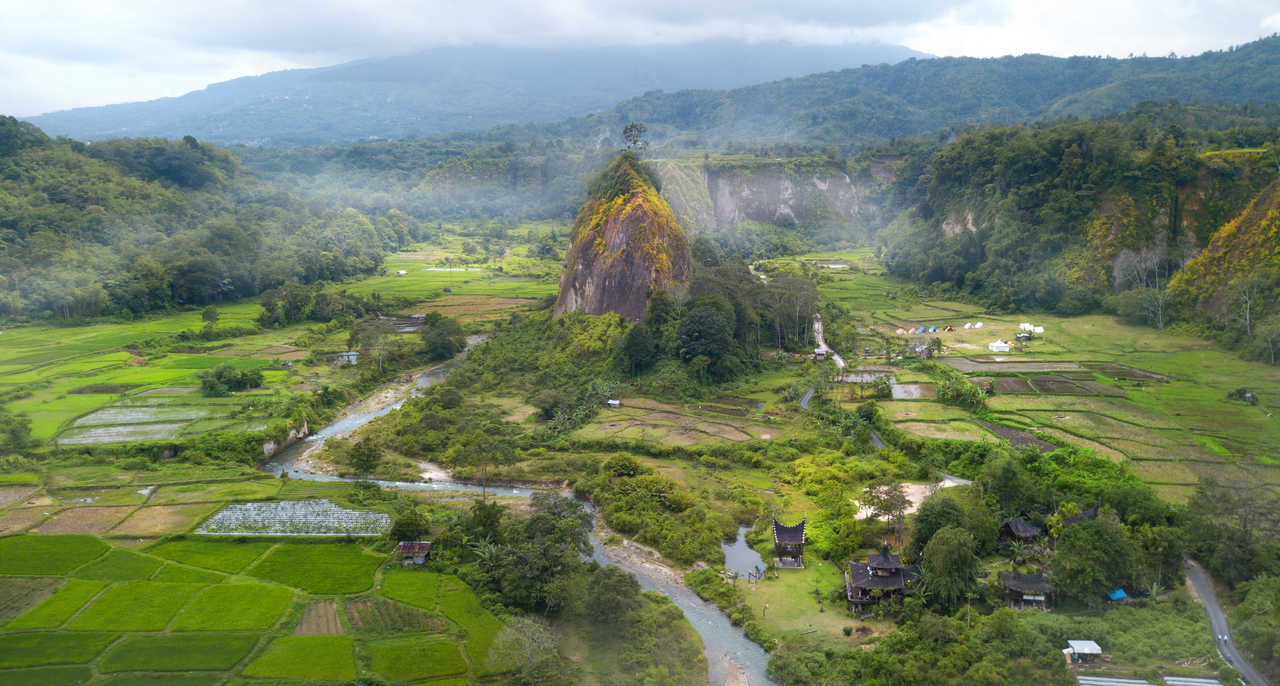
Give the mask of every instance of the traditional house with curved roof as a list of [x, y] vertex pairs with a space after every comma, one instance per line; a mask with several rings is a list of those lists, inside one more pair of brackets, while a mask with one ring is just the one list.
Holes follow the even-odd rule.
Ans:
[[792, 526], [783, 525], [774, 517], [773, 522], [773, 531], [775, 562], [775, 566], [782, 568], [803, 569], [802, 559], [805, 542], [805, 529], [806, 519], [802, 518], [801, 522]]

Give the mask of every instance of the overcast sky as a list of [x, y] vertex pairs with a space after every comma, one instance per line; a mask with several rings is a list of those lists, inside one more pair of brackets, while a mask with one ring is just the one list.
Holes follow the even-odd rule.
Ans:
[[400, 0], [178, 0], [44, 0], [40, 2], [4, 1], [0, 24], [0, 113], [26, 116], [64, 108], [177, 96], [214, 82], [286, 68], [322, 66], [364, 57], [393, 55], [445, 44], [669, 43], [724, 38], [830, 44], [871, 41], [902, 44], [935, 55], [997, 56], [1033, 52], [1054, 55], [1189, 55], [1248, 42], [1280, 31], [1280, 5], [1274, 0], [904, 0]]

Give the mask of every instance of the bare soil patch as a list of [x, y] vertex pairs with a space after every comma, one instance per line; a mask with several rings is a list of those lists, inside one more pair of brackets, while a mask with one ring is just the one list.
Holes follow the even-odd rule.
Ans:
[[1085, 367], [1116, 379], [1121, 379], [1139, 381], [1172, 381], [1171, 377], [1121, 364], [1115, 363], [1085, 363]]
[[892, 398], [897, 400], [914, 399], [933, 399], [937, 397], [936, 388], [934, 384], [926, 384], [894, 384], [891, 388]]
[[49, 512], [43, 508], [24, 508], [14, 510], [6, 513], [0, 517], [0, 535], [4, 535], [29, 531], [46, 518]]
[[1025, 360], [1007, 360], [1003, 359], [987, 361], [980, 358], [944, 357], [940, 361], [962, 372], [969, 373], [990, 373], [994, 372], [1019, 373], [1051, 372], [1079, 370], [1083, 368], [1075, 362], [1056, 362]]
[[42, 534], [100, 534], [112, 528], [133, 510], [133, 506], [121, 506], [117, 507], [82, 507], [65, 510], [55, 515], [45, 523], [38, 527], [38, 532]]
[[5, 487], [0, 487], [0, 509], [7, 507], [12, 504], [24, 501], [32, 495], [37, 489], [36, 487], [26, 486], [9, 486]]
[[62, 584], [61, 580], [53, 578], [0, 577], [0, 627], [42, 602]]
[[112, 535], [139, 537], [152, 537], [166, 534], [185, 532], [219, 506], [217, 503], [143, 507], [127, 519], [111, 530]]
[[305, 608], [302, 617], [294, 631], [294, 635], [335, 635], [345, 633], [338, 615], [336, 601], [330, 600], [313, 602]]
[[1026, 431], [996, 424], [982, 420], [973, 420], [988, 430], [1007, 440], [1016, 448], [1031, 446], [1042, 452], [1051, 452], [1058, 449], [1058, 446], [1038, 438]]
[[1073, 382], [1067, 379], [1057, 376], [1037, 376], [1029, 380], [1031, 384], [1038, 392], [1049, 394], [1082, 394], [1082, 389]]
[[997, 393], [1032, 393], [1036, 391], [1026, 379], [1019, 377], [994, 377], [993, 379]]

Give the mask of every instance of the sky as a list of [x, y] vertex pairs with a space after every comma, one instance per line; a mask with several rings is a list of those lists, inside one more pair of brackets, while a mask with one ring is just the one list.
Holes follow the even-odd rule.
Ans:
[[1271, 0], [927, 0], [505, 0], [105, 0], [0, 1], [0, 113], [25, 116], [66, 108], [177, 96], [215, 82], [282, 69], [324, 66], [361, 58], [393, 55], [448, 44], [552, 45], [574, 43], [598, 45], [678, 43], [709, 39], [784, 40], [802, 44], [895, 43], [935, 55], [988, 57], [1029, 53], [1056, 55], [1191, 55], [1245, 43], [1280, 31], [1280, 5]]

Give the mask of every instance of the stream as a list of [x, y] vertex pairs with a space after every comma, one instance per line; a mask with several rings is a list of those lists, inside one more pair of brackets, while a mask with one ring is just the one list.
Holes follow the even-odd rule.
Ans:
[[[678, 573], [655, 561], [647, 561], [620, 546], [607, 546], [591, 531], [592, 559], [604, 565], [613, 564], [635, 575], [643, 590], [661, 592], [677, 605], [702, 639], [711, 686], [774, 686], [766, 672], [768, 654], [728, 620], [715, 605], [702, 600], [680, 582]], [[409, 382], [384, 387], [347, 410], [336, 420], [283, 450], [264, 465], [264, 469], [277, 476], [283, 474], [293, 479], [328, 482], [357, 481], [355, 479], [312, 471], [307, 457], [319, 449], [327, 439], [346, 436], [367, 423], [396, 409], [422, 389], [444, 380], [462, 361], [465, 352], [452, 360], [414, 375]], [[532, 497], [536, 490], [528, 487], [491, 486], [437, 479], [425, 482], [373, 481], [383, 488], [413, 491], [453, 491], [511, 497]], [[467, 349], [484, 338], [470, 336]], [[433, 471], [440, 471], [433, 465], [428, 466]]]

